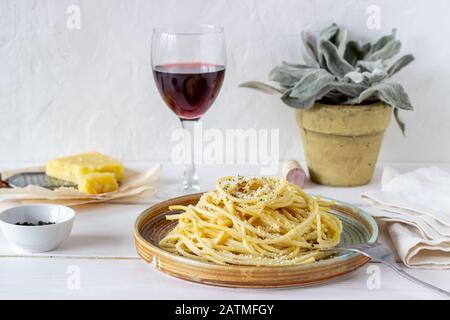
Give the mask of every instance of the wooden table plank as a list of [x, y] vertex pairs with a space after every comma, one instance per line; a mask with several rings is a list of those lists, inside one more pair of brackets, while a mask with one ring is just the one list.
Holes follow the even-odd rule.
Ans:
[[[43, 258], [2, 258], [0, 265], [0, 299], [173, 299], [237, 299], [241, 300], [252, 299], [258, 300], [265, 299], [435, 299], [439, 296], [404, 279], [383, 265], [371, 263], [344, 277], [328, 284], [311, 287], [288, 289], [235, 289], [206, 286], [176, 279], [162, 273], [140, 260], [114, 260]], [[450, 290], [450, 272], [440, 270], [411, 270], [413, 274], [437, 285], [444, 285]], [[367, 267], [378, 269], [381, 277], [379, 290], [376, 286], [369, 289], [367, 283], [373, 275], [373, 270]], [[79, 273], [80, 282], [76, 280]]]

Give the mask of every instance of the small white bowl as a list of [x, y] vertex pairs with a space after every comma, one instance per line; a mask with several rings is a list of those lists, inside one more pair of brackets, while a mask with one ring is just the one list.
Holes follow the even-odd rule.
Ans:
[[[7, 209], [0, 213], [0, 226], [6, 239], [18, 250], [33, 253], [44, 252], [52, 250], [59, 246], [70, 235], [75, 217], [75, 211], [68, 207], [58, 205], [46, 204], [34, 204], [32, 205], [23, 205]], [[16, 225], [17, 222], [23, 223], [26, 222], [36, 224], [40, 221], [47, 222], [55, 222], [55, 224], [36, 226], [30, 226]]]

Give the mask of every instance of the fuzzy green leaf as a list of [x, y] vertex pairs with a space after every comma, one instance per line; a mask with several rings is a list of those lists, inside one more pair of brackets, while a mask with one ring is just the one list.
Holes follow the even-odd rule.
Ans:
[[[321, 31], [319, 35], [319, 44], [321, 40], [322, 41], [328, 41], [330, 42], [337, 47], [336, 40], [337, 36], [339, 32], [339, 28], [336, 23], [332, 23], [331, 25], [322, 30]], [[326, 60], [323, 53], [319, 47], [318, 58], [318, 60], [320, 67], [327, 70]]]
[[335, 82], [335, 77], [326, 71], [321, 69], [315, 69], [314, 71], [307, 75], [302, 79], [293, 87], [291, 95], [293, 97], [300, 98], [304, 96], [310, 96], [320, 91], [325, 86]]
[[364, 70], [362, 71], [367, 71], [371, 72], [377, 69], [382, 70], [383, 70], [386, 68], [384, 63], [381, 61], [383, 60], [369, 61], [362, 60], [357, 62], [357, 66]]
[[305, 63], [312, 67], [316, 68], [319, 67], [319, 56], [317, 51], [316, 42], [316, 38], [311, 34], [307, 32], [302, 32], [301, 36], [302, 38], [303, 44], [301, 53]]
[[336, 44], [339, 56], [344, 58], [344, 54], [347, 46], [347, 42], [348, 34], [347, 30], [343, 29], [342, 29], [338, 31], [337, 37]]
[[369, 61], [382, 60], [386, 60], [391, 58], [399, 52], [401, 47], [401, 42], [398, 40], [392, 40], [394, 41], [389, 42], [383, 47], [379, 50], [372, 53], [365, 59]]
[[371, 48], [371, 44], [370, 43], [366, 43], [362, 45], [357, 41], [351, 40], [347, 42], [344, 54], [344, 59], [353, 66], [355, 66], [357, 62], [358, 61], [364, 59], [366, 55], [367, 55]]
[[405, 130], [406, 132], [405, 124], [401, 119], [399, 116], [399, 109], [395, 108], [394, 107], [394, 112], [393, 110], [395, 120], [399, 127], [404, 137], [406, 135]]
[[350, 83], [336, 82], [332, 84], [333, 88], [348, 97], [358, 97], [366, 88], [365, 86], [358, 84]]
[[401, 85], [397, 83], [393, 82], [383, 82], [372, 86], [362, 92], [359, 97], [351, 103], [361, 103], [367, 99], [373, 97], [377, 97], [377, 98], [395, 108], [406, 110], [414, 110], [411, 104], [408, 96]]
[[297, 108], [308, 108], [312, 106], [315, 101], [319, 100], [326, 94], [333, 89], [332, 85], [336, 78], [329, 73], [324, 70], [318, 69], [313, 72], [307, 75], [301, 80], [290, 90], [286, 91], [282, 98], [283, 102], [290, 106]]
[[362, 73], [364, 80], [367, 86], [370, 86], [383, 80], [388, 77], [388, 74], [384, 71], [380, 69], [375, 69], [371, 72], [366, 71]]
[[372, 47], [370, 52], [373, 53], [382, 49], [389, 43], [395, 40], [396, 34], [396, 29], [392, 29], [391, 34], [381, 37]]
[[286, 88], [291, 88], [301, 79], [312, 71], [317, 70], [307, 66], [303, 67], [304, 66], [300, 67], [287, 64], [281, 64], [270, 71], [269, 76], [269, 80], [274, 81], [279, 83], [281, 87]]
[[324, 57], [326, 62], [327, 68], [330, 71], [335, 75], [340, 78], [344, 77], [348, 72], [354, 71], [354, 67], [345, 61], [343, 57], [339, 56], [336, 46], [329, 41], [325, 40], [321, 40], [319, 46], [320, 49]]
[[295, 98], [290, 97], [290, 95], [292, 91], [292, 89], [290, 89], [286, 91], [281, 97], [282, 102], [288, 106], [297, 109], [306, 109], [311, 107], [313, 105], [308, 105], [302, 100]]
[[282, 93], [285, 91], [284, 90], [271, 86], [261, 82], [255, 81], [248, 81], [250, 82], [245, 82], [240, 84], [239, 87], [241, 87], [253, 89], [266, 94], [277, 94]]
[[362, 73], [358, 71], [352, 71], [348, 73], [344, 76], [344, 79], [348, 79], [352, 81], [353, 83], [357, 83], [358, 84], [363, 82], [364, 78]]
[[403, 56], [390, 66], [387, 72], [389, 76], [391, 76], [396, 73], [402, 69], [414, 60], [414, 56], [410, 54], [408, 54]]
[[324, 40], [329, 41], [335, 44], [336, 44], [335, 40], [335, 36], [338, 34], [340, 29], [336, 23], [332, 23], [329, 27], [327, 27], [320, 32], [319, 40], [321, 41]]

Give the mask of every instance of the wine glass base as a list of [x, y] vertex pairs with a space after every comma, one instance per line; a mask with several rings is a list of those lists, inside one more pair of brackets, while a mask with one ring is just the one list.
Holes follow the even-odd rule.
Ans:
[[201, 187], [198, 183], [196, 184], [191, 184], [184, 182], [182, 183], [175, 183], [166, 185], [156, 192], [158, 193], [155, 195], [159, 198], [166, 199], [185, 195], [199, 192], [201, 191]]
[[183, 181], [182, 185], [181, 186], [182, 191], [188, 193], [194, 193], [200, 191], [201, 188], [197, 178], [195, 181], [191, 182]]

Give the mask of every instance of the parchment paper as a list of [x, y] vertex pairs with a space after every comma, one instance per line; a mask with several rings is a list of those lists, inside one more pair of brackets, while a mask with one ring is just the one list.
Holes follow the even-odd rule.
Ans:
[[[51, 190], [37, 186], [31, 185], [24, 188], [0, 188], [0, 202], [11, 201], [18, 201], [23, 204], [30, 203], [52, 203], [71, 206], [89, 203], [102, 202], [106, 202], [118, 199], [127, 199], [145, 195], [146, 197], [154, 195], [156, 191], [153, 183], [158, 179], [161, 167], [161, 164], [156, 164], [151, 168], [143, 172], [139, 172], [129, 169], [125, 169], [125, 176], [124, 180], [116, 191], [102, 194], [92, 195], [83, 193], [73, 188], [62, 187], [55, 190]], [[12, 175], [23, 172], [32, 172], [45, 171], [45, 167], [33, 167], [7, 171], [2, 172], [2, 178], [6, 179]]]

